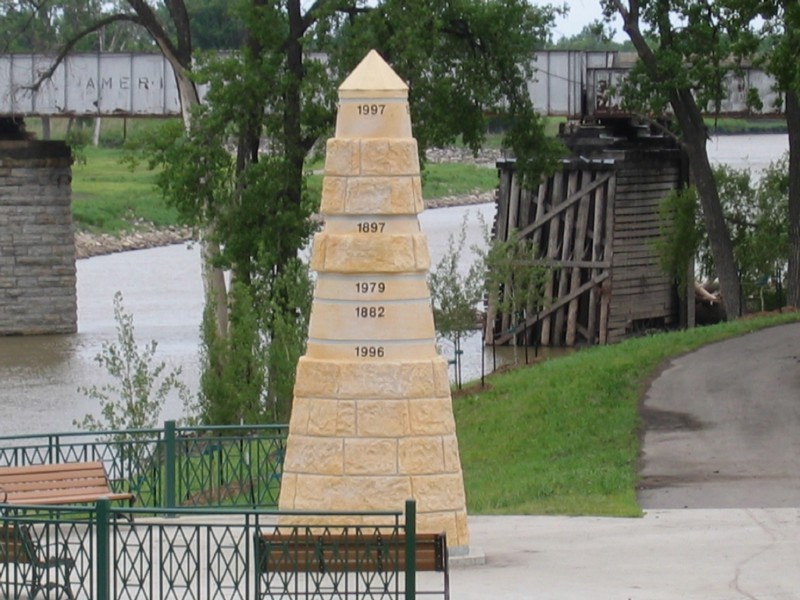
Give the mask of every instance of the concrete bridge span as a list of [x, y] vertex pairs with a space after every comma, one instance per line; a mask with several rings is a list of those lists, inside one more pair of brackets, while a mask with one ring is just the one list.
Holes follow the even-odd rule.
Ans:
[[[31, 87], [53, 63], [54, 56], [31, 54], [0, 54], [0, 116], [65, 116], [170, 117], [180, 115], [179, 97], [171, 65], [159, 54], [94, 53], [69, 55], [56, 69], [52, 77], [35, 90]], [[535, 56], [537, 72], [527, 86], [535, 105], [542, 114], [575, 118], [594, 115], [619, 114], [622, 99], [616, 91], [635, 61], [635, 54], [608, 51], [542, 51]], [[721, 107], [721, 113], [726, 115], [757, 116], [780, 115], [782, 98], [772, 90], [774, 80], [760, 69], [749, 68], [738, 74], [731, 72], [728, 77], [728, 94]], [[756, 111], [746, 102], [751, 89], [757, 90], [764, 106]]]

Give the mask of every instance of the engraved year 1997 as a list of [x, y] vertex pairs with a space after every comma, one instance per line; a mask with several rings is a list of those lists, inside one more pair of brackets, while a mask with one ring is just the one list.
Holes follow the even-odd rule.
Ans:
[[383, 115], [385, 110], [386, 106], [385, 104], [359, 104], [358, 107], [358, 114], [361, 116], [370, 116]]

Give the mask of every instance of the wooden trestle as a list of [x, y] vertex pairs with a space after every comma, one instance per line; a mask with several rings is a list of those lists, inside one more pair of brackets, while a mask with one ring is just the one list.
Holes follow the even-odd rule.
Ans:
[[521, 237], [531, 242], [535, 255], [530, 259], [547, 267], [543, 301], [539, 306], [529, 307], [523, 319], [500, 313], [490, 302], [487, 308], [486, 343], [506, 344], [515, 340], [518, 345], [570, 346], [613, 342], [642, 329], [672, 325], [679, 319], [680, 303], [675, 282], [660, 267], [656, 244], [661, 232], [661, 202], [674, 189], [684, 185], [686, 168], [680, 151], [672, 145], [650, 139], [645, 142], [639, 141], [612, 144], [562, 161], [560, 169], [533, 189], [523, 189], [511, 159], [498, 162], [500, 178], [494, 232], [495, 240], [507, 240], [512, 231], [518, 230]]

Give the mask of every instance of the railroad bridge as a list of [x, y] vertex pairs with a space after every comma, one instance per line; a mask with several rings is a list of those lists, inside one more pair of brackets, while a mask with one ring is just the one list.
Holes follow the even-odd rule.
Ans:
[[[53, 64], [54, 56], [31, 54], [0, 54], [0, 116], [38, 116], [171, 117], [181, 114], [178, 93], [171, 65], [159, 54], [94, 53], [69, 55], [55, 70], [52, 76], [35, 91], [31, 87]], [[573, 119], [619, 113], [621, 97], [614, 92], [635, 62], [635, 54], [612, 51], [541, 51], [535, 57], [536, 75], [528, 84], [531, 97], [539, 113]], [[780, 95], [773, 90], [774, 80], [762, 70], [753, 67], [728, 75], [728, 95], [719, 108], [719, 114], [757, 116], [778, 115], [783, 105]], [[764, 108], [757, 110], [748, 104], [749, 90], [757, 90]]]
[[[171, 66], [160, 54], [77, 54], [68, 56], [38, 88], [33, 86], [53, 64], [54, 56], [26, 54], [0, 55], [0, 334], [67, 333], [77, 330], [75, 259], [70, 210], [70, 150], [64, 143], [33, 141], [2, 125], [15, 123], [6, 117], [174, 117], [180, 115], [180, 101]], [[565, 162], [562, 174], [535, 193], [520, 193], [509, 167], [502, 178], [498, 231], [522, 228], [540, 244], [554, 269], [550, 313], [528, 320], [519, 337], [537, 337], [542, 343], [573, 344], [581, 336], [590, 342], [611, 340], [641, 322], [673, 320], [674, 294], [668, 281], [664, 282], [648, 252], [649, 240], [657, 231], [656, 197], [663, 189], [640, 198], [633, 188], [652, 187], [653, 176], [665, 181], [664, 190], [681, 184], [686, 174], [668, 161], [661, 165], [669, 172], [635, 170], [634, 176], [615, 171], [594, 144], [590, 149], [597, 157], [592, 168]], [[615, 52], [552, 51], [536, 54], [536, 77], [528, 83], [530, 95], [539, 113], [582, 120], [620, 115], [621, 99], [615, 91], [634, 63], [634, 56]], [[759, 69], [750, 69], [728, 76], [729, 95], [718, 109], [721, 114], [777, 116], [782, 99], [774, 92], [772, 79]], [[621, 258], [629, 249], [611, 241], [634, 237], [630, 252], [637, 251], [631, 270], [637, 285], [630, 287], [617, 262], [611, 263], [612, 250]], [[632, 309], [642, 303], [610, 303], [612, 282], [615, 289], [653, 299], [654, 310]], [[614, 237], [614, 222], [624, 218], [644, 226]], [[615, 195], [617, 208], [626, 201], [645, 214], [614, 216]], [[764, 109], [756, 113], [746, 102], [752, 88], [759, 92]], [[627, 179], [633, 183], [628, 195], [613, 193], [615, 181], [619, 190]], [[497, 316], [503, 331], [508, 331], [507, 317]], [[586, 180], [586, 193], [579, 192], [578, 182]], [[628, 159], [639, 154], [626, 145]], [[616, 160], [619, 166], [634, 163]]]

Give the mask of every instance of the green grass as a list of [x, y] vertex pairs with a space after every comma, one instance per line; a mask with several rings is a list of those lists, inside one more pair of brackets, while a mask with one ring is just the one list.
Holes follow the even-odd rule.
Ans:
[[496, 169], [467, 164], [451, 163], [427, 165], [423, 180], [423, 197], [429, 199], [487, 191], [497, 188], [498, 182]]
[[[451, 163], [426, 165], [422, 180], [423, 198], [430, 199], [488, 191], [496, 189], [498, 182], [496, 169], [469, 164]], [[308, 178], [308, 189], [317, 201], [321, 193], [323, 175], [315, 173]], [[317, 161], [312, 168], [318, 170], [324, 167], [324, 163]]]
[[[164, 123], [165, 119], [161, 118], [127, 118], [109, 117], [102, 120], [100, 138], [101, 146], [117, 148], [121, 147], [126, 139], [130, 139], [159, 127]], [[71, 132], [86, 143], [90, 143], [93, 134], [94, 120], [90, 117], [74, 119]], [[69, 118], [63, 117], [50, 117], [50, 133], [52, 139], [66, 139]], [[39, 139], [43, 139], [43, 126], [41, 118], [25, 118], [26, 129]]]
[[640, 450], [639, 404], [650, 378], [666, 360], [710, 343], [780, 323], [800, 320], [800, 313], [791, 313], [633, 339], [619, 344], [586, 349], [564, 358], [556, 359], [490, 377], [486, 389], [475, 388], [453, 399], [469, 512], [485, 514], [549, 514], [635, 516], [642, 514], [636, 500], [637, 462]]
[[[155, 184], [156, 174], [141, 164], [134, 170], [121, 162], [124, 152], [119, 149], [86, 147], [85, 152], [86, 162], [73, 164], [72, 199], [73, 218], [78, 229], [101, 233], [117, 234], [127, 230], [135, 229], [137, 220], [153, 223], [158, 226], [164, 227], [179, 224], [178, 213], [167, 206]], [[423, 194], [426, 199], [491, 190], [497, 186], [497, 175], [494, 169], [464, 164], [429, 165], [423, 183]], [[308, 189], [318, 202], [322, 185], [322, 175], [311, 175], [308, 181]]]
[[775, 119], [767, 118], [757, 119], [723, 118], [716, 119], [707, 116], [704, 120], [711, 134], [735, 134], [758, 133], [781, 133], [787, 131], [786, 119]]
[[[178, 213], [166, 206], [154, 184], [156, 176], [142, 165], [133, 171], [121, 162], [122, 150], [107, 147], [97, 148], [87, 147], [85, 151], [87, 162], [73, 166], [73, 216], [78, 230], [116, 234], [136, 228], [137, 219], [165, 227], [178, 224]], [[492, 169], [465, 164], [427, 165], [423, 181], [423, 196], [429, 199], [493, 190], [497, 184], [496, 172]], [[126, 123], [120, 119], [104, 119], [101, 139], [106, 146], [120, 146], [124, 136], [131, 137], [161, 124], [158, 119], [131, 119]], [[739, 133], [753, 131], [785, 131], [785, 121], [721, 119], [715, 125], [712, 120], [707, 120], [709, 127], [727, 133]], [[312, 175], [308, 181], [308, 189], [317, 200], [321, 192], [322, 175]], [[51, 119], [53, 138], [64, 137], [67, 119]], [[547, 131], [554, 135], [562, 118], [551, 117], [546, 119]], [[502, 135], [494, 133], [487, 136], [487, 147], [499, 147]], [[30, 130], [41, 135], [41, 123], [34, 118], [27, 123]], [[309, 164], [309, 170], [320, 170], [324, 165], [324, 161], [318, 158]], [[91, 135], [91, 127], [87, 125], [83, 130], [85, 137]]]
[[73, 164], [72, 199], [73, 216], [78, 229], [114, 234], [126, 230], [134, 229], [137, 220], [151, 222], [159, 226], [175, 225], [178, 221], [177, 211], [167, 207], [155, 185], [155, 174], [142, 165], [134, 170], [121, 163], [122, 150], [89, 147], [85, 150], [86, 164]]

